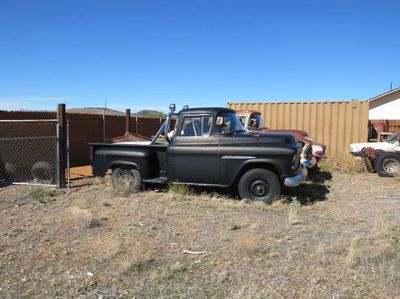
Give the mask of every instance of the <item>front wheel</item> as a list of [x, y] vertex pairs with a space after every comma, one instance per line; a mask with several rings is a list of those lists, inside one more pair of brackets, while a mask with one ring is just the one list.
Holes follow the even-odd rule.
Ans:
[[279, 180], [276, 174], [268, 170], [260, 168], [256, 169], [252, 169], [246, 172], [241, 178], [238, 185], [238, 189], [239, 195], [242, 199], [255, 200], [262, 201], [270, 205], [276, 197], [280, 194], [281, 188]]
[[378, 173], [383, 176], [387, 176], [392, 177], [396, 176], [398, 172], [399, 174], [400, 168], [400, 154], [384, 152], [380, 154], [379, 155], [375, 162], [375, 168]]
[[112, 174], [112, 183], [115, 190], [115, 191], [123, 193], [135, 193], [139, 191], [142, 183], [141, 180], [140, 172], [138, 170], [130, 168], [114, 168]]

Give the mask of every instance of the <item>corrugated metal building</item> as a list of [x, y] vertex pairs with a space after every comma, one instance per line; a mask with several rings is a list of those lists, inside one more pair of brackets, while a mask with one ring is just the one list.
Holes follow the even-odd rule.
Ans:
[[228, 107], [238, 110], [256, 110], [262, 113], [264, 125], [272, 129], [300, 129], [305, 131], [318, 142], [323, 143], [327, 145], [327, 155], [333, 157], [349, 152], [349, 144], [357, 142], [366, 142], [368, 139], [368, 125], [369, 105], [369, 101], [339, 101], [335, 102], [323, 101], [318, 102], [253, 102], [245, 103], [227, 102]]

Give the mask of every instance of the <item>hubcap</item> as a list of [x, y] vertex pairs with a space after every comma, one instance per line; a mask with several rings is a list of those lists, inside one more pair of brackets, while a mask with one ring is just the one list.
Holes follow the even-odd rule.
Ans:
[[118, 182], [121, 188], [122, 187], [129, 187], [132, 183], [132, 173], [128, 169], [124, 169], [118, 173]]
[[388, 158], [383, 161], [383, 168], [385, 172], [391, 174], [395, 174], [398, 172], [399, 168], [399, 162], [397, 159], [393, 158]]
[[261, 179], [257, 179], [251, 183], [249, 190], [252, 194], [258, 197], [262, 197], [266, 195], [267, 195], [270, 190], [270, 188], [269, 184], [265, 181]]

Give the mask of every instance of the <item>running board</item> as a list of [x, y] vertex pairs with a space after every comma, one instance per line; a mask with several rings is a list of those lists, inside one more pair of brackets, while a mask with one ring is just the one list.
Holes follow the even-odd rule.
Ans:
[[155, 178], [143, 180], [142, 181], [146, 183], [162, 184], [166, 184], [167, 182], [167, 178], [165, 177], [159, 177]]

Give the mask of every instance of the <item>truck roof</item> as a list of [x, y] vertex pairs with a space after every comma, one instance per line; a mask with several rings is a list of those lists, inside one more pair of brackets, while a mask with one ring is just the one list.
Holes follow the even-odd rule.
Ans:
[[214, 115], [222, 112], [231, 113], [235, 113], [235, 111], [229, 108], [221, 107], [202, 107], [198, 108], [192, 108], [186, 109], [179, 111], [178, 115], [193, 114], [200, 114], [209, 113], [214, 114]]

